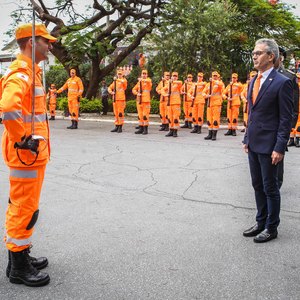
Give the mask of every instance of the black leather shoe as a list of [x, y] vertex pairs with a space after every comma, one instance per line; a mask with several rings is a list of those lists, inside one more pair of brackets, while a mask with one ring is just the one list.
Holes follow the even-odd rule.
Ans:
[[248, 237], [252, 237], [256, 236], [264, 230], [264, 227], [262, 226], [260, 226], [256, 223], [255, 225], [248, 229], [243, 232], [243, 236]]
[[264, 229], [263, 231], [256, 236], [255, 235], [254, 242], [257, 243], [262, 243], [267, 242], [273, 239], [277, 238], [278, 233], [277, 230], [271, 232], [267, 229]]

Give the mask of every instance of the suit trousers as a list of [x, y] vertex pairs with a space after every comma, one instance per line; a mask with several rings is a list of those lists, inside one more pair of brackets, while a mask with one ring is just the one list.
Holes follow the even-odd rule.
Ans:
[[270, 231], [275, 231], [278, 226], [280, 222], [279, 214], [280, 212], [280, 203], [281, 199], [280, 194], [278, 183], [278, 165], [272, 165], [272, 160], [270, 154], [262, 154], [253, 152], [249, 149], [248, 155], [250, 170], [252, 181], [252, 185], [254, 189], [255, 193], [255, 197], [257, 209], [256, 221], [260, 226], [264, 226], [266, 228]]

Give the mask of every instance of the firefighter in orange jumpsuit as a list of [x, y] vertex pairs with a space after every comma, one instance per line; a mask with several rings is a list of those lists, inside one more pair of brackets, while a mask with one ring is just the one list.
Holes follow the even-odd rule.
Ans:
[[169, 125], [167, 117], [167, 101], [166, 97], [163, 96], [161, 92], [164, 87], [168, 85], [168, 81], [170, 80], [170, 73], [168, 72], [164, 72], [164, 76], [157, 86], [156, 91], [160, 96], [160, 100], [159, 109], [161, 121], [162, 122], [161, 127], [159, 130], [160, 131], [169, 131]]
[[[290, 136], [290, 140], [293, 139], [294, 139], [294, 144], [296, 147], [300, 147], [300, 100], [299, 102], [298, 117], [297, 122], [295, 128], [292, 129]], [[298, 79], [299, 93], [300, 91], [300, 73], [297, 73], [296, 75]], [[288, 145], [289, 147], [289, 144]]]
[[227, 136], [231, 135], [236, 137], [236, 133], [238, 122], [239, 111], [241, 102], [240, 101], [240, 97], [244, 87], [242, 83], [238, 82], [238, 74], [233, 72], [232, 76], [232, 80], [228, 86], [226, 88], [223, 93], [223, 99], [227, 99], [228, 100], [227, 107], [227, 113], [228, 131], [223, 135]]
[[192, 74], [188, 74], [187, 79], [184, 83], [181, 90], [181, 94], [183, 95], [183, 107], [185, 118], [184, 123], [185, 124], [180, 127], [182, 128], [192, 128], [192, 106], [191, 108], [192, 103], [192, 99], [189, 93], [188, 92], [191, 88], [193, 85], [193, 78]]
[[124, 78], [123, 73], [121, 70], [117, 70], [117, 77], [115, 77], [113, 82], [112, 82], [108, 88], [108, 91], [111, 96], [112, 94], [113, 102], [113, 110], [115, 118], [115, 128], [110, 131], [120, 133], [122, 132], [122, 128], [124, 124], [124, 113], [126, 105], [126, 97], [125, 92], [127, 88], [127, 81], [125, 77]]
[[146, 63], [146, 59], [143, 53], [140, 53], [139, 56], [139, 65], [142, 70], [144, 68]]
[[179, 121], [181, 110], [181, 95], [182, 81], [178, 81], [178, 73], [173, 71], [171, 79], [168, 83], [162, 90], [162, 96], [166, 97], [167, 101], [167, 115], [169, 122], [170, 126], [170, 130], [168, 134], [166, 135], [167, 137], [171, 136], [175, 137], [179, 136], [177, 134], [179, 127]]
[[67, 129], [77, 129], [78, 127], [79, 105], [82, 94], [84, 90], [83, 85], [81, 79], [77, 76], [76, 75], [76, 70], [71, 68], [70, 73], [70, 77], [62, 87], [58, 90], [57, 91], [58, 94], [62, 92], [67, 89], [68, 89], [68, 106], [71, 117], [71, 122], [72, 122], [71, 126], [68, 126]]
[[204, 117], [204, 110], [205, 100], [203, 96], [203, 91], [207, 83], [207, 82], [203, 81], [204, 74], [201, 72], [199, 72], [197, 77], [197, 81], [192, 87], [189, 91], [190, 96], [192, 100], [192, 118], [194, 126], [193, 130], [190, 132], [199, 134], [201, 133]]
[[[10, 191], [5, 226], [6, 231], [4, 239], [9, 253], [9, 262], [6, 270], [6, 274], [12, 283], [22, 283], [29, 286], [40, 286], [48, 284], [50, 280], [49, 275], [38, 270], [47, 266], [48, 262], [47, 258], [43, 257], [37, 259], [29, 255], [29, 249], [31, 245], [31, 238], [39, 212], [39, 201], [46, 165], [49, 160], [50, 153], [49, 136], [49, 130], [47, 118], [46, 95], [41, 79], [41, 70], [38, 66], [39, 62], [46, 59], [49, 51], [52, 47], [51, 43], [57, 39], [50, 35], [43, 24], [35, 24], [35, 89], [34, 97], [35, 105], [34, 116], [32, 109], [32, 83], [33, 79], [32, 46], [32, 24], [23, 24], [16, 29], [16, 39], [21, 52], [1, 80], [2, 91], [1, 106], [3, 113], [3, 123], [5, 127], [2, 139], [2, 152], [4, 160], [9, 168]], [[44, 138], [38, 140], [32, 136], [32, 126], [34, 126], [34, 133]], [[34, 123], [31, 122], [34, 117]]]
[[244, 129], [241, 130], [241, 132], [245, 132], [245, 128], [247, 127], [248, 117], [248, 108], [247, 97], [249, 85], [250, 81], [256, 76], [257, 72], [255, 71], [251, 71], [249, 77], [249, 81], [248, 79], [245, 85], [244, 84], [243, 90], [241, 94], [241, 99], [243, 103], [243, 115], [244, 125]]
[[208, 82], [203, 91], [203, 95], [206, 100], [207, 98], [207, 122], [209, 131], [207, 136], [203, 139], [208, 140], [216, 140], [217, 132], [219, 128], [222, 103], [223, 101], [222, 96], [224, 88], [224, 83], [220, 79], [220, 74], [215, 70], [212, 74], [212, 78], [209, 83]]
[[138, 117], [139, 123], [139, 129], [134, 133], [137, 134], [141, 134], [145, 135], [148, 134], [149, 119], [151, 106], [151, 96], [152, 82], [150, 78], [149, 79], [147, 70], [142, 70], [141, 77], [139, 79], [137, 83], [132, 90], [132, 92], [137, 98]]
[[47, 99], [49, 99], [49, 106], [50, 116], [51, 116], [49, 120], [55, 120], [56, 101], [57, 97], [57, 90], [55, 84], [51, 84], [49, 90], [47, 94]]

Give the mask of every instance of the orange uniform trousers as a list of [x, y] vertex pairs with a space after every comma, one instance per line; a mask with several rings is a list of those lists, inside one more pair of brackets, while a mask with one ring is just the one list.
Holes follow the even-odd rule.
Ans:
[[149, 118], [150, 114], [151, 106], [150, 102], [142, 102], [140, 105], [137, 101], [137, 108], [138, 114], [139, 126], [149, 126]]
[[169, 106], [167, 106], [167, 114], [170, 125], [170, 129], [179, 129], [179, 117], [180, 119], [181, 108], [180, 104], [172, 104]]
[[239, 111], [240, 105], [232, 105], [230, 109], [230, 106], [228, 102], [227, 107], [227, 115], [228, 129], [236, 130], [237, 129], [238, 121]]
[[78, 121], [79, 111], [79, 103], [78, 98], [77, 96], [73, 96], [68, 98], [68, 106], [71, 117], [71, 120], [76, 121]]
[[21, 251], [27, 248], [31, 243], [31, 237], [34, 229], [34, 225], [37, 219], [41, 189], [42, 187], [46, 165], [42, 165], [37, 167], [19, 168], [10, 168], [10, 195], [8, 207], [6, 214], [6, 234], [4, 238], [8, 250], [15, 252]]
[[192, 109], [193, 123], [195, 125], [201, 126], [203, 125], [204, 111], [204, 103], [195, 103]]
[[295, 128], [292, 128], [290, 135], [290, 137], [300, 137], [300, 115], [299, 113], [298, 118]]
[[[248, 121], [248, 103], [246, 102], [244, 102], [243, 107], [243, 116], [244, 126], [247, 127]], [[247, 111], [246, 109], [247, 106]]]
[[167, 113], [167, 101], [160, 101], [159, 107], [160, 115], [161, 120], [162, 124], [168, 124]]
[[50, 115], [51, 116], [55, 116], [56, 104], [56, 100], [52, 100], [50, 99], [49, 107]]
[[191, 107], [192, 101], [184, 101], [183, 108], [185, 117], [184, 121], [192, 122], [193, 118], [192, 117], [192, 112], [193, 108]]
[[209, 130], [217, 130], [219, 129], [220, 121], [221, 109], [221, 105], [215, 105], [213, 106], [207, 107], [207, 122]]
[[124, 100], [115, 100], [117, 101], [113, 102], [113, 111], [115, 119], [115, 125], [123, 125], [124, 123], [124, 113], [126, 105], [126, 101]]

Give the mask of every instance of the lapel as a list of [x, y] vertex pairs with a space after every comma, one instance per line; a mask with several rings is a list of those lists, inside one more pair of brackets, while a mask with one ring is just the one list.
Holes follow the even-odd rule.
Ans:
[[[275, 69], [273, 69], [267, 78], [264, 82], [260, 89], [256, 100], [254, 105], [252, 106], [256, 106], [259, 102], [263, 96], [266, 91], [269, 87], [273, 81], [277, 73], [277, 70]], [[251, 102], [252, 100], [252, 88], [251, 90]], [[253, 89], [253, 84], [252, 87]]]

